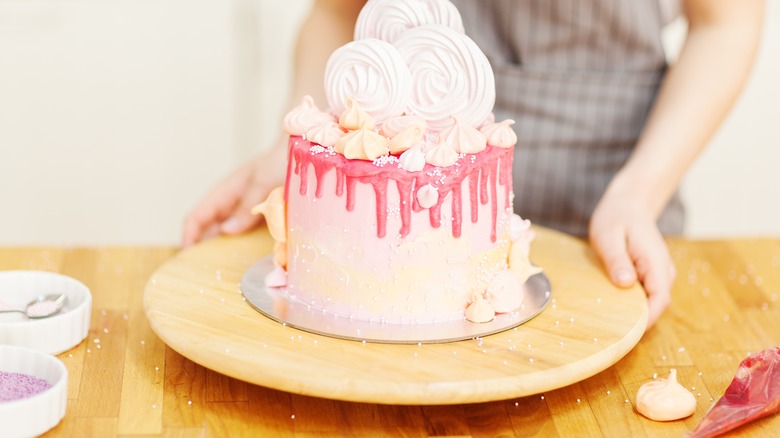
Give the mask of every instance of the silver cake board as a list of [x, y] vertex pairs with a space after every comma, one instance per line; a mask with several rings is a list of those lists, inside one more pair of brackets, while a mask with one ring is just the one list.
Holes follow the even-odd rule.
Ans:
[[398, 344], [422, 344], [454, 342], [482, 337], [508, 330], [527, 322], [539, 314], [547, 305], [551, 298], [551, 287], [548, 279], [542, 272], [530, 277], [524, 286], [525, 294], [521, 308], [515, 312], [498, 314], [492, 321], [484, 323], [474, 323], [465, 319], [430, 323], [395, 323], [358, 320], [323, 312], [289, 296], [284, 288], [270, 288], [265, 286], [265, 277], [274, 269], [273, 258], [269, 255], [252, 265], [244, 274], [241, 281], [241, 290], [247, 302], [256, 310], [265, 316], [284, 325], [315, 334], [362, 342]]

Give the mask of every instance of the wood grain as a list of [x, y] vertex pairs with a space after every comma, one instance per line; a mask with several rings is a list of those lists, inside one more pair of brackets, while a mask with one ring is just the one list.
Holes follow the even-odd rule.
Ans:
[[235, 238], [217, 238], [177, 255], [156, 271], [146, 288], [145, 308], [152, 327], [168, 346], [201, 365], [242, 380], [298, 394], [350, 401], [392, 404], [450, 404], [492, 401], [533, 394], [565, 386], [591, 376], [615, 363], [636, 344], [645, 328], [647, 309], [644, 293], [639, 286], [623, 291], [609, 284], [581, 241], [553, 231], [540, 229], [534, 248], [534, 261], [544, 267], [552, 284], [553, 296], [551, 303], [541, 315], [516, 329], [493, 335], [460, 342], [422, 345], [390, 345], [335, 339], [305, 332], [280, 324], [261, 315], [245, 302], [238, 286], [244, 272], [269, 249], [269, 238], [264, 232]]
[[[299, 395], [245, 383], [210, 371], [165, 346], [151, 331], [149, 323], [137, 309], [150, 276], [177, 251], [173, 248], [22, 248], [0, 247], [0, 269], [41, 269], [74, 276], [89, 286], [95, 299], [90, 335], [82, 344], [58, 356], [69, 370], [69, 402], [65, 419], [45, 437], [159, 436], [164, 437], [272, 436], [286, 437], [361, 436], [425, 437], [432, 436], [622, 436], [679, 437], [698, 423], [713, 401], [721, 395], [733, 377], [737, 366], [747, 353], [780, 344], [780, 238], [706, 241], [674, 240], [668, 241], [678, 271], [671, 307], [630, 353], [611, 367], [579, 383], [542, 394], [487, 403], [423, 406], [405, 406], [334, 401]], [[658, 424], [638, 415], [632, 407], [637, 388], [653, 376], [666, 374], [671, 367], [677, 368], [682, 383], [700, 397], [696, 413], [687, 420]], [[775, 437], [780, 433], [780, 416], [774, 415], [738, 430], [728, 436]], [[106, 366], [105, 376], [119, 375], [120, 384], [111, 383], [119, 395], [106, 394], [95, 364]], [[154, 408], [149, 395], [162, 393], [162, 401]], [[95, 348], [94, 338], [112, 347]], [[109, 352], [107, 360], [94, 357]]]

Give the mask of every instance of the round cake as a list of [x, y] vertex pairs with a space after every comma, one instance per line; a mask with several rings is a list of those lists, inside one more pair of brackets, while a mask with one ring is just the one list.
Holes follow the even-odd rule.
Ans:
[[286, 183], [254, 210], [264, 215], [276, 244], [274, 251], [275, 270], [265, 280], [274, 296], [305, 303], [311, 309], [339, 317], [385, 323], [422, 324], [467, 319], [476, 323], [491, 321], [496, 313], [511, 312], [522, 306], [524, 281], [540, 270], [529, 263], [528, 252], [533, 235], [527, 222], [512, 213], [512, 162], [516, 138], [509, 120], [496, 122], [491, 112], [496, 97], [493, 74], [486, 56], [464, 33], [458, 12], [448, 0], [369, 0], [358, 18], [354, 41], [334, 51], [325, 69], [325, 87], [329, 108], [321, 111], [308, 96], [285, 117], [285, 128], [290, 135]]

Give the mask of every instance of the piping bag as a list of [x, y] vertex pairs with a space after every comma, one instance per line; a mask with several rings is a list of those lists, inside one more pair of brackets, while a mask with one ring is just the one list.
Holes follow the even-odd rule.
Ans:
[[701, 438], [717, 436], [760, 418], [776, 413], [780, 410], [780, 347], [773, 347], [751, 355], [742, 361], [734, 378], [723, 395], [709, 411], [695, 429], [685, 436], [687, 438]]

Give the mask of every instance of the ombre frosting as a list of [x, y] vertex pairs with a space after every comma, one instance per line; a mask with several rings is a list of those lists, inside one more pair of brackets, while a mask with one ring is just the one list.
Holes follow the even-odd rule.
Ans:
[[[288, 247], [288, 293], [313, 308], [344, 317], [400, 323], [429, 323], [463, 318], [466, 305], [475, 290], [484, 292], [495, 275], [508, 269], [510, 242], [512, 149], [490, 147], [468, 160], [459, 160], [457, 166], [441, 167], [425, 164], [422, 170], [413, 172], [402, 169], [400, 161], [348, 159], [343, 154], [318, 152], [320, 147], [299, 137], [291, 137], [287, 183]], [[355, 130], [354, 136], [368, 135]]]

